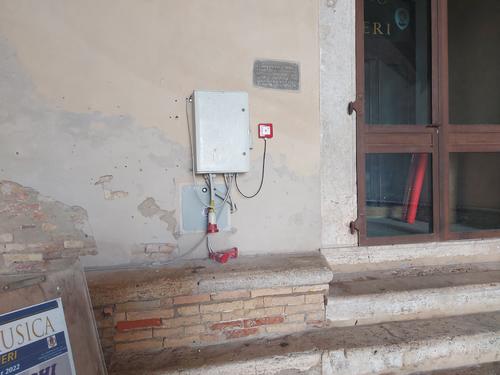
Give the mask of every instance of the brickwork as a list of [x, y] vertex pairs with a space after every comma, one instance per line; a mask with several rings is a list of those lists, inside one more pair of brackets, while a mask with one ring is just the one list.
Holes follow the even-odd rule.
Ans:
[[114, 352], [154, 350], [187, 346], [199, 346], [258, 337], [287, 334], [325, 326], [325, 295], [328, 291], [328, 284], [295, 287], [229, 291], [209, 294], [188, 295], [137, 301], [130, 301], [103, 306], [95, 306], [94, 311], [103, 348], [108, 355]]
[[87, 232], [88, 224], [86, 211], [79, 207], [66, 205], [47, 197], [42, 196], [34, 190], [9, 181], [0, 181], [0, 273], [20, 273], [45, 271], [51, 263], [58, 260], [71, 258], [75, 259], [82, 255], [96, 254], [96, 245], [94, 239]]

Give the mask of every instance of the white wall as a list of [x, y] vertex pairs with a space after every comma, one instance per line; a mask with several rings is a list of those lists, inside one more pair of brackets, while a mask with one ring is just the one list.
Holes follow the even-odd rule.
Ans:
[[[151, 257], [144, 254], [144, 243], [168, 243], [177, 246], [177, 253], [183, 253], [199, 240], [200, 235], [178, 236], [179, 208], [179, 185], [190, 181], [190, 162], [183, 100], [195, 89], [249, 91], [251, 127], [262, 121], [275, 123], [275, 137], [269, 144], [268, 168], [263, 193], [253, 201], [238, 199], [239, 210], [232, 218], [233, 232], [219, 236], [216, 247], [239, 246], [242, 255], [316, 250], [321, 244], [320, 148], [318, 0], [168, 0], [72, 1], [0, 0], [0, 179], [15, 181], [68, 204], [86, 208], [100, 255], [84, 259], [87, 266], [100, 266], [168, 259], [163, 255]], [[300, 93], [256, 88], [252, 84], [252, 64], [256, 58], [282, 59], [300, 62], [302, 76]], [[241, 182], [249, 191], [258, 185], [262, 144], [255, 138], [250, 177]], [[137, 207], [148, 197], [153, 198], [164, 214], [144, 217]], [[334, 197], [343, 208], [352, 203], [352, 183], [349, 179], [340, 183], [343, 190]], [[344, 217], [328, 222], [329, 234], [323, 237], [329, 243], [335, 242], [335, 233], [343, 233]], [[351, 92], [352, 83], [339, 64], [336, 87]], [[343, 10], [331, 21], [342, 23], [340, 17], [351, 13], [350, 1], [344, 0], [337, 5]], [[341, 116], [339, 125], [347, 132], [351, 119]], [[336, 210], [332, 204], [323, 205], [323, 218]], [[101, 176], [112, 175], [110, 183], [95, 185]], [[332, 167], [353, 169], [349, 159]], [[192, 256], [203, 257], [207, 252], [202, 245]], [[345, 101], [341, 90], [335, 108]], [[323, 203], [332, 197], [324, 190]], [[346, 150], [335, 149], [333, 157]], [[323, 135], [323, 142], [334, 140]]]

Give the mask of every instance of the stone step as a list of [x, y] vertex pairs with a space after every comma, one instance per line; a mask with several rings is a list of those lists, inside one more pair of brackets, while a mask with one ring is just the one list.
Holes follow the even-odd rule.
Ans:
[[500, 375], [500, 362], [496, 362], [494, 363], [490, 363], [468, 367], [464, 367], [456, 369], [452, 369], [433, 371], [424, 373], [420, 372], [412, 374], [411, 375]]
[[109, 365], [109, 375], [169, 375], [173, 374], [198, 375], [268, 374], [285, 375], [291, 374], [328, 375], [353, 375], [412, 374], [453, 368], [468, 367], [500, 361], [500, 312], [425, 320], [395, 322], [365, 326], [335, 327], [268, 340], [263, 339], [198, 348], [186, 348], [145, 353], [128, 353], [114, 354]]
[[420, 319], [462, 315], [496, 311], [500, 311], [500, 270], [481, 270], [477, 267], [469, 267], [467, 272], [453, 272], [437, 274], [427, 274], [422, 270], [415, 269], [402, 275], [400, 270], [374, 273], [352, 274], [349, 281], [346, 275], [337, 275], [336, 280], [331, 283], [326, 314], [327, 319], [332, 326], [344, 326], [374, 324], [384, 322]]
[[498, 263], [500, 259], [500, 240], [496, 239], [489, 240], [453, 241], [430, 243], [375, 246], [359, 246], [328, 248], [320, 249], [323, 255], [334, 273], [347, 273], [394, 269], [400, 269], [408, 267], [437, 266], [444, 266], [452, 264], [487, 263]]

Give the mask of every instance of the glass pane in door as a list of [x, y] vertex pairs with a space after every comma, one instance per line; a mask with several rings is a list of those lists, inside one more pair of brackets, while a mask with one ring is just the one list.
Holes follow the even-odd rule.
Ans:
[[449, 196], [450, 208], [450, 229], [454, 232], [470, 232], [484, 230], [500, 229], [500, 153], [491, 153], [450, 153], [450, 170], [449, 174], [450, 188]]
[[364, 4], [365, 84], [365, 120], [366, 124], [394, 125], [431, 124], [431, 31], [430, 0], [365, 0]]
[[432, 170], [432, 155], [425, 153], [385, 153], [381, 154], [366, 154], [366, 203], [367, 237], [406, 236], [420, 234], [429, 234], [433, 232]]
[[449, 73], [449, 90], [450, 124], [500, 124], [500, 0], [449, 0], [448, 5]]

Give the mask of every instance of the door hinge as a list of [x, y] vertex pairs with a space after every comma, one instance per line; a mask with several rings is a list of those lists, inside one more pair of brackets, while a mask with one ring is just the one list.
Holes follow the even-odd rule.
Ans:
[[362, 114], [363, 106], [363, 101], [361, 96], [357, 96], [356, 100], [348, 103], [348, 106], [347, 110], [349, 115], [352, 115], [355, 110], [356, 114], [360, 115]]
[[359, 224], [359, 218], [355, 219], [357, 220], [352, 221], [349, 223], [350, 233], [353, 235], [360, 231]]

